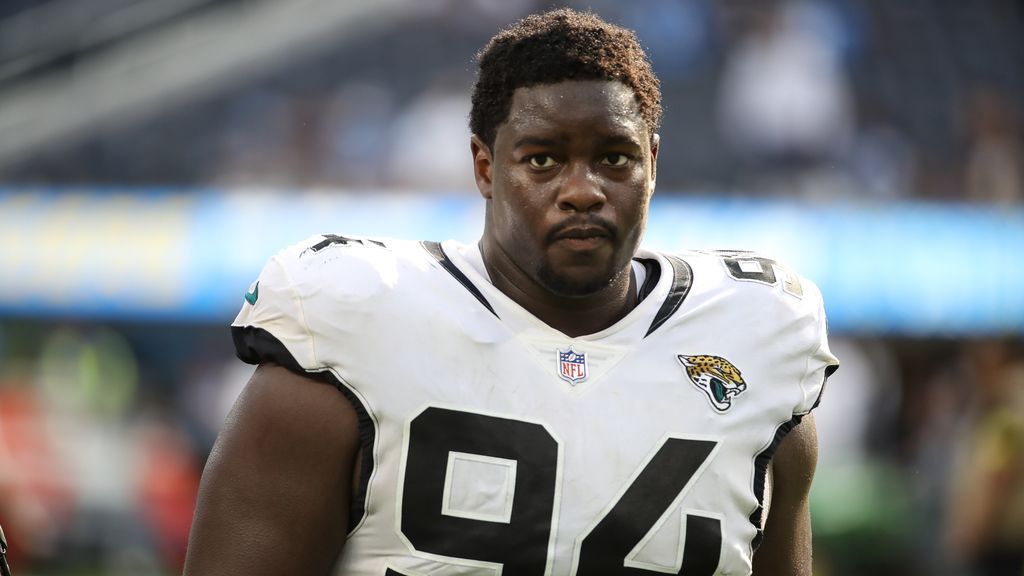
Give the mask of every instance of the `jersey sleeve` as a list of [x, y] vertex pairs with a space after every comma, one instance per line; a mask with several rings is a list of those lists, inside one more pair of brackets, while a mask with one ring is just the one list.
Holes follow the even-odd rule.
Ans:
[[814, 296], [810, 302], [814, 304], [813, 322], [809, 323], [809, 331], [808, 338], [811, 343], [810, 351], [807, 357], [807, 369], [801, 384], [803, 395], [802, 401], [795, 409], [794, 414], [806, 414], [815, 408], [820, 402], [825, 386], [828, 377], [838, 369], [839, 361], [829, 350], [828, 339], [827, 320], [822, 299], [817, 287], [808, 281], [803, 282], [810, 288], [809, 293]]
[[231, 326], [232, 334], [237, 356], [247, 363], [273, 362], [300, 373], [314, 371], [322, 368], [317, 359], [313, 336], [305, 317], [302, 300], [296, 289], [287, 265], [294, 257], [293, 250], [287, 250], [269, 259], [247, 294], [241, 309]]

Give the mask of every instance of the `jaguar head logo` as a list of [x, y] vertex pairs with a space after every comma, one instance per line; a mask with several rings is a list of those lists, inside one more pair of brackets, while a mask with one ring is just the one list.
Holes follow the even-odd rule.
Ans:
[[742, 378], [739, 370], [731, 363], [722, 357], [706, 355], [677, 355], [677, 359], [684, 368], [691, 382], [706, 394], [715, 410], [719, 412], [725, 412], [731, 407], [733, 398], [745, 391], [747, 386]]

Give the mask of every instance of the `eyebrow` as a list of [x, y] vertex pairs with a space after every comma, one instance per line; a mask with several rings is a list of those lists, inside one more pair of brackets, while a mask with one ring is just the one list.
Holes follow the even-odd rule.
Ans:
[[626, 145], [638, 148], [642, 148], [642, 144], [636, 139], [632, 137], [623, 135], [615, 135], [603, 139], [601, 143], [613, 145]]
[[513, 145], [513, 149], [517, 149], [524, 146], [550, 147], [558, 144], [560, 140], [549, 138], [527, 137], [519, 138]]
[[[561, 143], [562, 139], [536, 137], [526, 136], [515, 141], [513, 145], [513, 149], [517, 149], [523, 146], [552, 147]], [[636, 139], [632, 137], [623, 135], [615, 135], [606, 137], [597, 136], [597, 140], [602, 144], [607, 145], [624, 145], [642, 148], [641, 143]]]

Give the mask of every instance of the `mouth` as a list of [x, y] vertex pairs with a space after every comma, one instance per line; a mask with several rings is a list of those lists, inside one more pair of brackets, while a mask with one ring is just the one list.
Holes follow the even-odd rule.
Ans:
[[713, 394], [715, 399], [720, 403], [724, 402], [728, 396], [726, 389], [724, 385], [721, 381], [716, 378], [712, 378], [710, 382], [711, 390]]
[[596, 248], [611, 240], [612, 234], [610, 230], [604, 226], [594, 225], [585, 225], [571, 226], [571, 225], [555, 232], [552, 236], [552, 243], [556, 243], [575, 250], [588, 250]]
[[608, 235], [603, 229], [591, 228], [586, 229], [570, 229], [556, 236], [556, 242], [575, 249], [593, 249], [608, 240]]

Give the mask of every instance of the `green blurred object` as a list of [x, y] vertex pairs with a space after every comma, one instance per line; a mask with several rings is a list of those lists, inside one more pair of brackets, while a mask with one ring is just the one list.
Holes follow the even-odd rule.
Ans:
[[47, 395], [54, 404], [76, 413], [86, 414], [104, 419], [116, 419], [125, 414], [131, 406], [136, 394], [138, 383], [138, 366], [132, 350], [125, 338], [115, 331], [105, 327], [98, 327], [85, 330], [66, 327], [55, 330], [44, 345], [38, 361], [39, 379]]
[[815, 547], [829, 557], [833, 574], [896, 574], [906, 558], [910, 540], [915, 530], [913, 504], [905, 482], [898, 469], [884, 463], [876, 461], [862, 464], [818, 469], [811, 493], [811, 502]]

